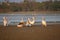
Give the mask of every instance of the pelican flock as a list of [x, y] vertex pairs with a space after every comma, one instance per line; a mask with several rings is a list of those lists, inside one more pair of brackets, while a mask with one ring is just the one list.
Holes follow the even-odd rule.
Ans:
[[35, 19], [36, 18], [32, 17], [32, 22], [30, 18], [29, 17], [26, 23], [24, 22], [23, 17], [20, 22], [17, 26], [18, 27], [23, 27], [25, 23], [26, 26], [31, 26], [35, 23]]
[[[35, 21], [35, 17], [32, 17], [32, 21], [29, 17], [27, 21], [28, 22], [24, 22], [23, 18], [21, 18], [21, 20], [17, 26], [18, 27], [23, 27], [25, 25], [26, 26], [30, 26], [34, 25]], [[3, 20], [3, 22], [4, 26], [8, 26], [8, 22], [6, 17], [4, 15]], [[47, 24], [44, 17], [42, 17], [42, 22], [41, 20], [42, 25], [46, 27], [47, 25]]]

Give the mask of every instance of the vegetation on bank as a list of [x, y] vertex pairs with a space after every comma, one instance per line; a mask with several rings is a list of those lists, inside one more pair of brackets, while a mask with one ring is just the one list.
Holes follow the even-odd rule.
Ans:
[[43, 2], [39, 3], [41, 2], [28, 2], [16, 3], [12, 2], [14, 3], [4, 3], [4, 1], [1, 5], [0, 3], [0, 12], [14, 12], [27, 11], [60, 11], [60, 1], [53, 2], [47, 1]]

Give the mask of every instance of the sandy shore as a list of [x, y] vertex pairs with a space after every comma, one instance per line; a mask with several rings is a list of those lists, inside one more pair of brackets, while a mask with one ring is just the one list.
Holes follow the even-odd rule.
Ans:
[[2, 13], [4, 12], [0, 13], [1, 14], [18, 14], [16, 13], [21, 14], [37, 14], [35, 13], [39, 14], [43, 14], [41, 13], [46, 14], [52, 14], [53, 13], [54, 14], [58, 13], [56, 14], [60, 14], [60, 11], [23, 11], [19, 12], [10, 12]]
[[60, 40], [60, 24], [52, 24], [54, 25], [49, 25], [46, 27], [41, 26], [43, 25], [37, 25], [30, 27], [25, 27], [19, 28], [15, 26], [9, 25], [11, 26], [5, 27], [4, 28], [1, 24], [0, 27], [0, 40]]

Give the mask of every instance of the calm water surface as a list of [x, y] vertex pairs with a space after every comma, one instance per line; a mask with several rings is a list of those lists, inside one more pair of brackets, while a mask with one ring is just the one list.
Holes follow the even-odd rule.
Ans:
[[9, 24], [12, 23], [16, 23], [16, 24], [20, 22], [21, 18], [23, 18], [26, 23], [28, 17], [29, 18], [35, 17], [36, 18], [36, 22], [41, 22], [43, 16], [44, 18], [45, 16], [46, 21], [49, 22], [53, 22], [60, 21], [60, 12], [59, 14], [55, 13], [57, 14], [40, 14], [42, 13], [38, 14], [21, 14], [17, 13], [19, 14], [0, 14], [0, 24], [4, 23], [3, 22], [3, 17], [6, 16], [9, 22]]

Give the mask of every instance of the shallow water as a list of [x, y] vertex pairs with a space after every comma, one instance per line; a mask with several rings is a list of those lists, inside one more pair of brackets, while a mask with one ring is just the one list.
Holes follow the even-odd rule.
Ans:
[[41, 22], [43, 16], [44, 18], [45, 16], [46, 21], [51, 22], [53, 22], [60, 21], [60, 14], [55, 13], [57, 14], [41, 14], [43, 13], [37, 14], [38, 13], [34, 14], [22, 14], [16, 13], [18, 14], [0, 14], [0, 25], [3, 21], [3, 17], [6, 16], [9, 22], [9, 24], [13, 23], [12, 24], [16, 23], [16, 24], [20, 22], [21, 18], [23, 18], [26, 23], [28, 17], [29, 18], [35, 17], [36, 21], [37, 22]]

